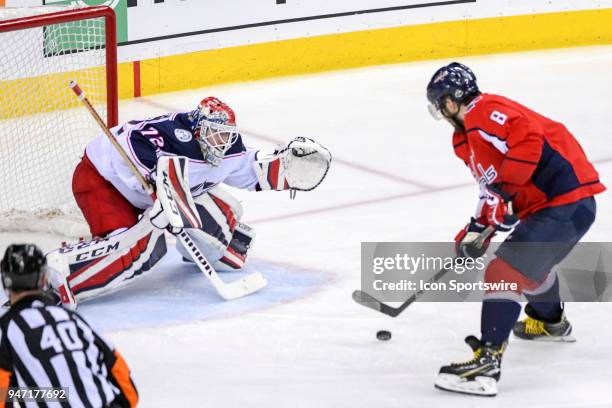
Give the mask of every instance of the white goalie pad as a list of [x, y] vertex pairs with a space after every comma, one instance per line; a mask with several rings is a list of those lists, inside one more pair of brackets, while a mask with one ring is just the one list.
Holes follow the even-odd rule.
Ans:
[[76, 310], [78, 301], [73, 293], [68, 282], [68, 278], [70, 273], [70, 267], [67, 257], [57, 251], [51, 251], [46, 257], [48, 268], [48, 277], [50, 286], [58, 295], [63, 306], [71, 310]]
[[167, 253], [166, 244], [163, 230], [150, 227], [149, 213], [145, 213], [136, 225], [121, 233], [104, 238], [78, 242], [64, 245], [60, 248], [47, 254], [48, 266], [53, 270], [50, 276], [50, 282], [53, 289], [57, 291], [63, 304], [67, 307], [74, 309], [77, 301], [81, 301], [114, 291], [135, 280], [151, 269]]
[[[203, 223], [202, 229], [185, 229], [187, 233], [197, 247], [211, 264], [217, 272], [236, 271], [241, 270], [246, 262], [247, 252], [250, 247], [255, 236], [254, 230], [246, 224], [240, 222], [243, 212], [243, 208], [240, 202], [227, 191], [218, 186], [206, 193], [194, 198], [196, 208]], [[190, 255], [185, 248], [178, 244], [177, 248], [185, 259], [191, 259]]]
[[269, 155], [255, 161], [254, 168], [258, 178], [259, 184], [262, 190], [289, 190], [310, 191], [317, 187], [327, 175], [332, 159], [331, 152], [313, 139], [302, 137], [297, 137], [282, 148]]
[[[185, 231], [189, 236], [197, 248], [208, 261], [213, 264], [220, 259], [221, 259], [226, 249], [226, 245], [225, 245], [215, 237], [200, 229], [189, 229]], [[191, 255], [187, 249], [180, 245], [177, 245], [177, 249], [184, 259], [191, 259]]]
[[[244, 211], [242, 205], [239, 200], [235, 197], [229, 192], [221, 187], [222, 186], [217, 185], [208, 191], [209, 194], [219, 199], [228, 205], [232, 212], [234, 213], [236, 220], [241, 221]], [[200, 196], [194, 199], [196, 204], [200, 204], [199, 199], [204, 196]]]

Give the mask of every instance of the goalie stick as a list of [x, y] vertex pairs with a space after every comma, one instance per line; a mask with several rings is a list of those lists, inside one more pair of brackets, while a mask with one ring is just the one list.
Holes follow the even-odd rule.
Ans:
[[[194, 242], [183, 229], [177, 236], [179, 240], [186, 250], [191, 254], [194, 261], [200, 270], [208, 279], [219, 295], [226, 300], [230, 300], [246, 296], [259, 290], [267, 285], [267, 281], [260, 272], [256, 272], [231, 282], [226, 282], [222, 280], [206, 258], [197, 248]], [[147, 194], [149, 194], [154, 203], [157, 197], [153, 188], [137, 169], [113, 135], [79, 86], [75, 80], [69, 81], [69, 86], [78, 98], [85, 106], [109, 140], [137, 178]]]
[[[392, 317], [396, 317], [419, 298], [425, 291], [424, 289], [420, 289], [409, 297], [406, 301], [396, 308], [382, 302], [362, 290], [355, 290], [352, 295], [353, 300], [362, 305], [385, 314]], [[476, 248], [481, 248], [485, 241], [495, 230], [492, 226], [488, 226], [473, 243]], [[453, 269], [444, 268], [437, 272], [427, 283], [436, 283], [445, 275]]]

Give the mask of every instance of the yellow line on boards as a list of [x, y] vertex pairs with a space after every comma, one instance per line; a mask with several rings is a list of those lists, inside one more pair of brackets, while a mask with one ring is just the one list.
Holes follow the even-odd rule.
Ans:
[[[376, 65], [443, 58], [529, 50], [604, 44], [612, 44], [612, 9], [593, 10], [525, 15], [445, 22], [362, 31], [303, 38], [198, 52], [141, 61], [141, 77], [142, 95], [196, 88], [223, 83], [248, 81], [283, 76]], [[129, 97], [129, 92], [122, 92], [122, 96]]]

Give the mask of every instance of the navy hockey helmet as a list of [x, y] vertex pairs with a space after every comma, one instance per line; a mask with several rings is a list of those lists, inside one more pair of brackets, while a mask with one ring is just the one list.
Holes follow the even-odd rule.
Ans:
[[427, 98], [430, 104], [429, 109], [432, 115], [439, 120], [442, 116], [441, 112], [444, 105], [444, 100], [448, 97], [457, 103], [461, 103], [465, 101], [469, 98], [480, 93], [476, 80], [476, 77], [469, 67], [457, 62], [453, 62], [438, 69], [432, 77], [427, 87]]
[[43, 289], [44, 281], [41, 277], [46, 274], [47, 269], [45, 256], [39, 248], [33, 244], [14, 244], [8, 246], [0, 265], [0, 269], [2, 281], [5, 291], [21, 291], [39, 289]]

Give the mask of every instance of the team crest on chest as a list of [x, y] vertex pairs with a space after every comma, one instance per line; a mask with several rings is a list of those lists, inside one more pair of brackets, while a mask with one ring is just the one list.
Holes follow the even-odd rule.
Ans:
[[176, 138], [180, 141], [183, 142], [188, 142], [192, 140], [192, 133], [184, 129], [175, 129], [174, 133]]

